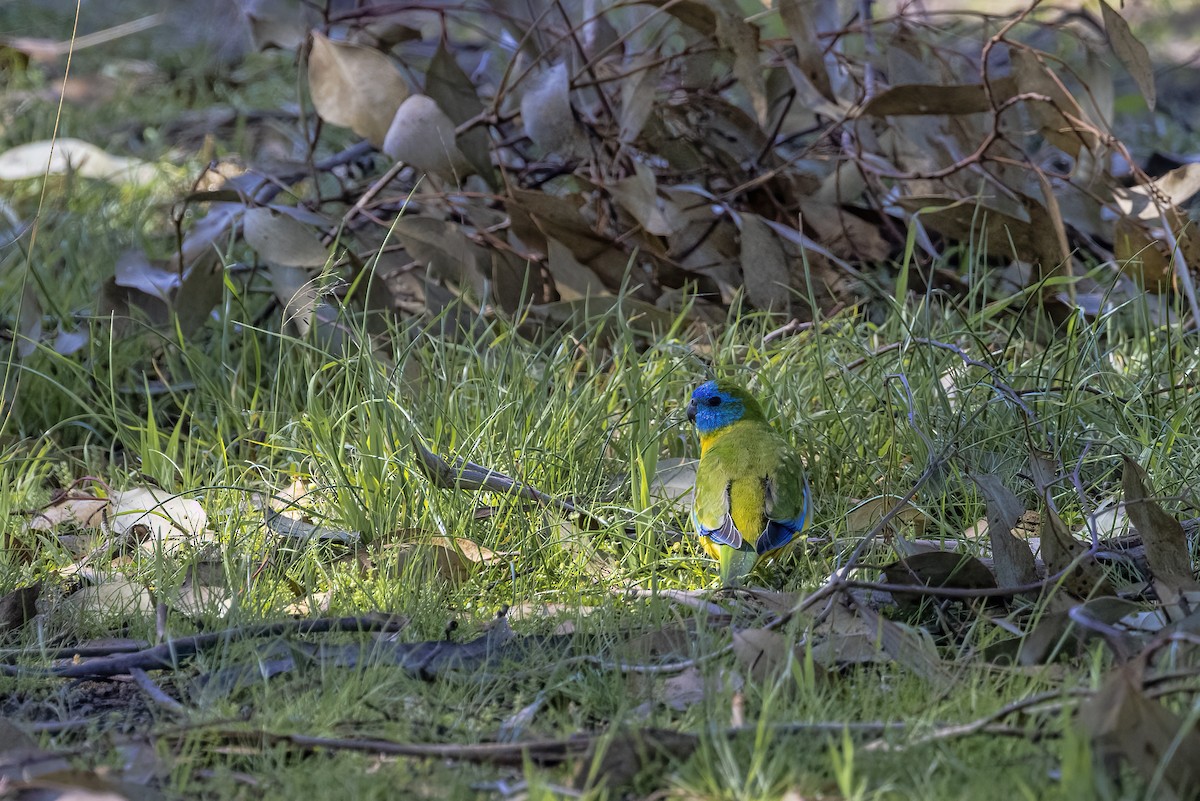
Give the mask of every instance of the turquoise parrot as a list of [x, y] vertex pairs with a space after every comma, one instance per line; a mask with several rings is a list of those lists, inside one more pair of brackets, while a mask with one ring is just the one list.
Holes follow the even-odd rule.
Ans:
[[721, 583], [738, 584], [762, 560], [776, 553], [802, 532], [808, 520], [810, 508], [809, 490], [800, 458], [767, 422], [761, 406], [746, 390], [732, 382], [723, 380], [706, 382], [693, 391], [687, 410], [688, 419], [695, 424], [702, 450], [696, 477], [693, 522], [705, 551], [719, 562]]

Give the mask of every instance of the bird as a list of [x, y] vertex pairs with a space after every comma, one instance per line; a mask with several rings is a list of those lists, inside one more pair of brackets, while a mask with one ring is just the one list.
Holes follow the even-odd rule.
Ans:
[[730, 380], [711, 380], [694, 389], [686, 413], [698, 432], [701, 454], [696, 474], [692, 521], [704, 550], [719, 563], [721, 584], [729, 586], [741, 584], [759, 563], [779, 552], [803, 531], [810, 518], [810, 491], [799, 454], [771, 427], [760, 404], [744, 387]]

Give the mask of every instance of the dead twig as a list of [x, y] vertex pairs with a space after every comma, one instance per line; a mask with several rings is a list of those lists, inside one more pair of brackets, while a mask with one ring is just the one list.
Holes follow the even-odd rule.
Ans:
[[134, 667], [129, 672], [137, 686], [141, 689], [157, 704], [174, 713], [184, 713], [188, 710], [184, 705], [169, 695], [152, 680], [144, 670]]
[[[341, 617], [304, 620], [293, 620], [234, 628], [174, 640], [137, 651], [46, 668], [17, 665], [0, 665], [0, 673], [7, 675], [36, 675], [67, 678], [106, 677], [129, 674], [134, 670], [177, 669], [181, 661], [204, 651], [240, 640], [275, 637], [291, 634], [301, 635], [334, 631], [398, 631], [404, 626], [394, 618], [360, 617]], [[71, 654], [70, 649], [61, 649], [59, 654]]]
[[533, 500], [568, 514], [578, 514], [588, 519], [600, 529], [610, 526], [607, 521], [570, 500], [553, 497], [529, 485], [494, 470], [461, 458], [456, 458], [451, 462], [439, 456], [425, 446], [419, 437], [414, 436], [411, 443], [419, 458], [419, 466], [429, 479], [441, 488], [473, 491], [484, 490]]

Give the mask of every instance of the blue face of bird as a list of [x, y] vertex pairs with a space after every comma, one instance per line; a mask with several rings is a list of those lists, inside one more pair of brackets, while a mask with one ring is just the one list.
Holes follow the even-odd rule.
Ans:
[[727, 391], [720, 390], [716, 381], [710, 381], [701, 385], [692, 393], [691, 400], [687, 408], [687, 418], [694, 423], [699, 434], [705, 434], [728, 425], [742, 418], [745, 412], [745, 406], [741, 398]]

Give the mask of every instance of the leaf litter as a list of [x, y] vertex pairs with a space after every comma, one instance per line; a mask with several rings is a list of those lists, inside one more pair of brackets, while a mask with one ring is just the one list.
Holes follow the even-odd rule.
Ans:
[[[789, 50], [783, 91], [767, 76], [768, 29], [709, 2], [662, 4], [657, 21], [678, 37], [713, 37], [718, 53], [634, 51], [640, 40], [628, 19], [600, 13], [624, 46], [597, 51], [584, 63], [544, 50], [548, 21], [506, 14], [506, 42], [487, 58], [454, 42], [459, 29], [428, 30], [397, 9], [395, 42], [369, 44], [367, 17], [346, 16], [344, 30], [273, 32], [265, 14], [254, 17], [261, 42], [307, 50], [307, 86], [321, 121], [361, 136], [395, 162], [373, 193], [322, 204], [323, 217], [299, 219], [269, 205], [284, 187], [302, 192], [311, 173], [334, 175], [362, 150], [346, 149], [293, 174], [275, 174], [259, 185], [229, 181], [236, 200], [200, 200], [210, 211], [182, 235], [178, 253], [163, 263], [135, 250], [117, 266], [97, 312], [150, 313], [150, 325], [187, 331], [203, 322], [220, 296], [216, 251], [240, 240], [267, 268], [285, 315], [307, 318], [334, 307], [312, 282], [341, 259], [339, 248], [371, 250], [379, 240], [397, 242], [406, 271], [488, 315], [528, 301], [549, 327], [564, 324], [578, 307], [560, 305], [621, 293], [632, 263], [648, 278], [630, 290], [648, 321], [670, 292], [692, 281], [726, 305], [743, 295], [755, 307], [808, 319], [859, 298], [865, 286], [822, 280], [843, 267], [839, 260], [879, 259], [901, 248], [893, 231], [920, 225], [931, 248], [947, 250], [985, 231], [1017, 247], [1004, 257], [1027, 264], [1027, 290], [1054, 286], [1049, 277], [1077, 275], [1074, 252], [1108, 241], [1144, 256], [1122, 268], [1150, 289], [1174, 292], [1170, 278], [1197, 255], [1181, 209], [1200, 189], [1190, 165], [1156, 181], [1135, 165], [1127, 182], [1110, 172], [1120, 147], [1104, 119], [1063, 80], [1064, 69], [1016, 31], [1021, 20], [1042, 33], [1045, 23], [1019, 17], [993, 34], [964, 76], [932, 58], [881, 72], [844, 54], [856, 27], [820, 28], [800, 1], [778, 7]], [[1012, 487], [986, 472], [973, 475], [988, 504], [987, 540], [981, 544], [990, 558], [922, 546], [879, 568], [851, 558], [815, 592], [766, 604], [738, 596], [711, 601], [729, 612], [711, 621], [731, 639], [726, 650], [695, 655], [672, 630], [650, 633], [662, 642], [634, 661], [598, 649], [578, 632], [521, 637], [500, 621], [477, 639], [363, 645], [264, 648], [263, 661], [203, 679], [226, 693], [242, 679], [290, 673], [304, 660], [329, 668], [387, 661], [428, 681], [534, 663], [563, 647], [563, 658], [606, 671], [667, 676], [666, 704], [686, 708], [710, 693], [702, 665], [727, 653], [754, 681], [770, 681], [810, 658], [831, 674], [866, 661], [911, 672], [936, 687], [953, 683], [945, 628], [921, 617], [935, 600], [942, 624], [980, 600], [1004, 605], [1022, 665], [1059, 657], [1065, 643], [1099, 638], [1121, 660], [1077, 714], [1095, 748], [1183, 797], [1194, 784], [1192, 731], [1161, 701], [1146, 694], [1165, 647], [1191, 648], [1196, 587], [1185, 528], [1154, 500], [1141, 466], [1125, 460], [1124, 506], [1148, 570], [1149, 589], [1112, 578], [1100, 556], [1117, 545], [1078, 535], [1046, 499], [1039, 511], [1041, 563], [1029, 540], [1015, 534], [1026, 510]], [[582, 754], [577, 787], [627, 783], [647, 763], [682, 760], [698, 745], [694, 736], [648, 728], [573, 740], [516, 743], [512, 748], [431, 747], [259, 733], [255, 747], [343, 748], [464, 759], [553, 762]], [[66, 496], [28, 518], [26, 534], [62, 538], [61, 528], [96, 532], [101, 540], [80, 554], [123, 544], [189, 550], [208, 537], [201, 503], [146, 486], [98, 498]], [[43, 666], [6, 663], [8, 673], [82, 677], [181, 672], [190, 657], [233, 639], [397, 627], [369, 619], [319, 619], [306, 626], [218, 631], [124, 653]], [[585, 522], [571, 536], [606, 524], [586, 503], [549, 495], [530, 484], [464, 459], [446, 459], [414, 441], [417, 464], [436, 487], [511, 494]], [[1107, 44], [1151, 108], [1156, 96], [1146, 53], [1117, 9], [1100, 4]], [[421, 542], [446, 578], [505, 564], [505, 556], [461, 537], [423, 532]], [[121, 616], [162, 610], [150, 587], [117, 576], [67, 595]], [[48, 169], [100, 180], [127, 180], [143, 166], [72, 143]], [[354, 547], [362, 533], [268, 514], [261, 526], [278, 538]], [[1033, 120], [1049, 148], [1072, 163], [1066, 175], [1049, 175], [1006, 119], [1018, 112]], [[39, 615], [36, 584], [1, 599], [7, 633], [18, 633]], [[192, 570], [173, 604], [189, 616], [212, 608], [205, 583]], [[717, 64], [729, 83], [724, 91], [692, 91], [685, 78]], [[883, 52], [904, 53], [907, 25], [873, 25]], [[865, 546], [887, 522], [875, 507], [852, 527]], [[685, 464], [656, 487], [667, 500], [684, 498]], [[881, 500], [914, 527], [929, 517], [903, 498]], [[871, 117], [912, 118], [877, 137], [863, 135]], [[0, 163], [29, 171], [30, 152], [8, 151]], [[338, 231], [349, 207], [364, 211], [362, 228]], [[986, 56], [1005, 50], [1012, 68], [999, 76]], [[443, 182], [415, 198], [422, 171]], [[779, 629], [805, 617], [801, 643]], [[851, 68], [866, 67], [878, 85], [859, 85]], [[880, 597], [897, 604], [902, 620], [881, 613]], [[818, 144], [835, 148], [837, 158], [810, 159]], [[864, 571], [883, 574], [878, 582], [849, 577]], [[515, 62], [517, 49], [535, 56], [532, 65]], [[1155, 268], [1155, 248], [1171, 257]], [[394, 548], [401, 562], [412, 543]]]

